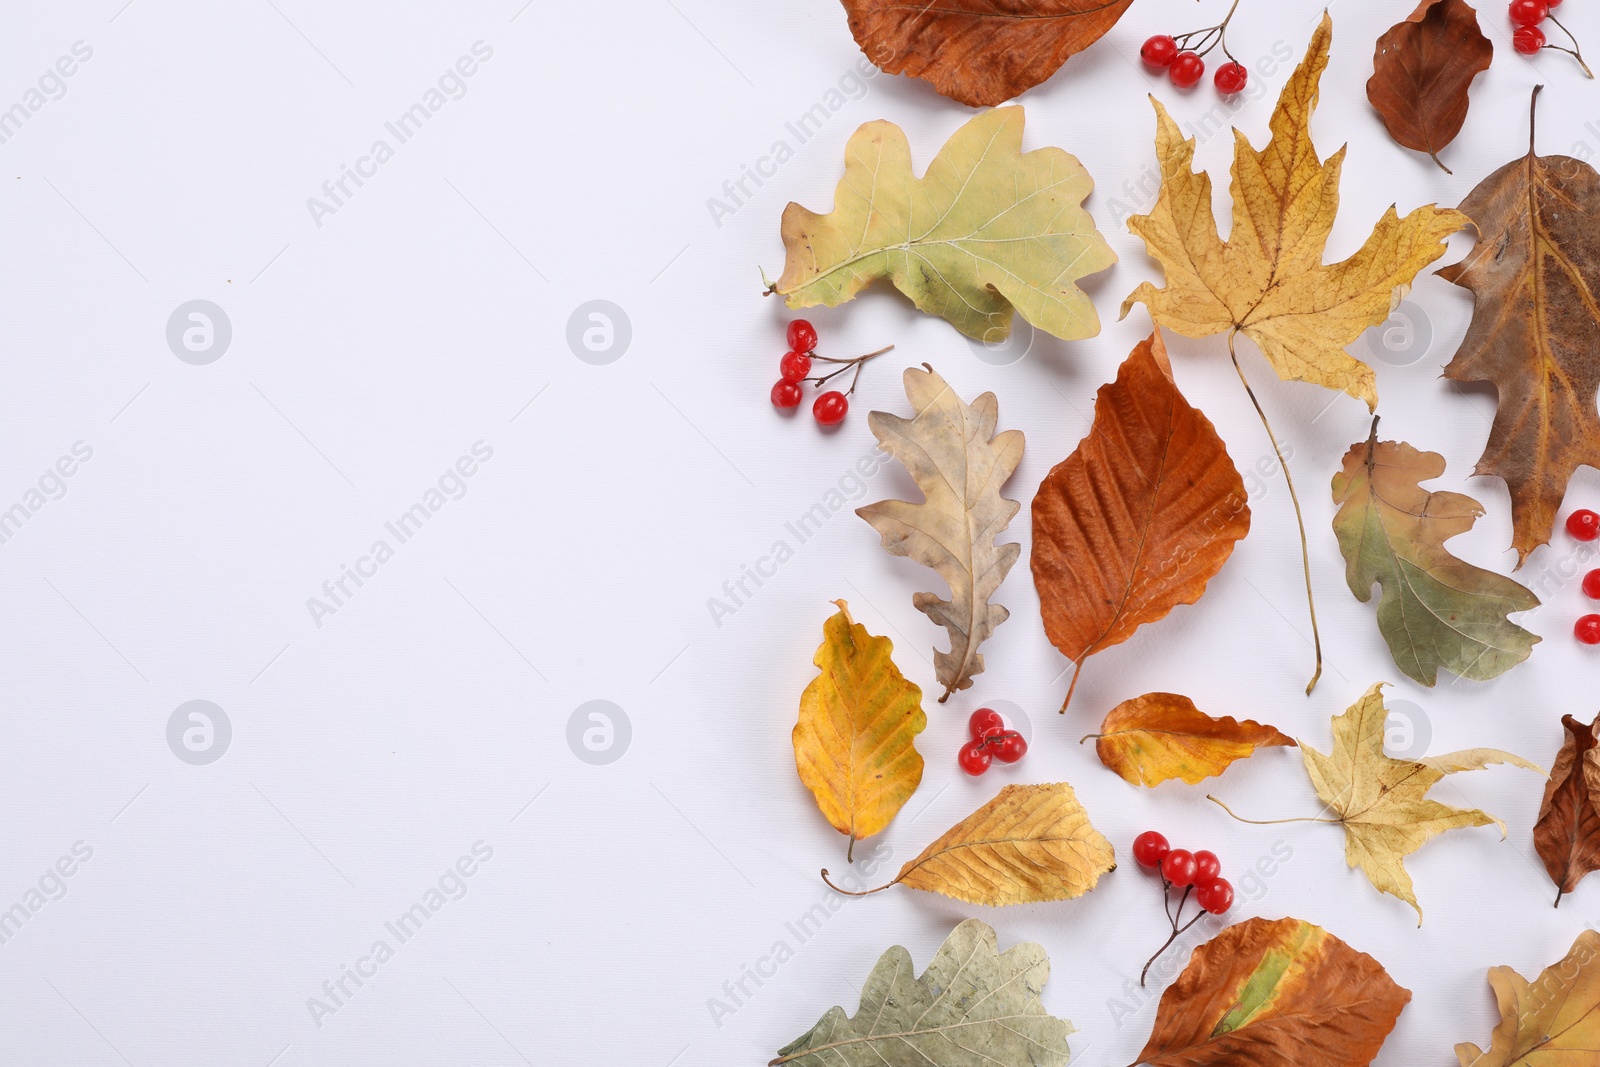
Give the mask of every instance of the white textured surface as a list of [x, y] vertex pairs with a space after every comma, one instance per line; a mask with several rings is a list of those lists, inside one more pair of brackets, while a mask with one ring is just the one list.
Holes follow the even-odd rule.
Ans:
[[[865, 410], [902, 407], [897, 367], [927, 359], [967, 397], [989, 388], [1029, 446], [1010, 493], [1023, 501], [1086, 431], [1094, 393], [1149, 325], [1142, 308], [1117, 324], [1117, 303], [1156, 268], [1118, 222], [1152, 171], [1150, 90], [1195, 123], [1217, 104], [1209, 83], [1180, 98], [1137, 67], [1143, 37], [1212, 21], [1222, 1], [1142, 0], [1105, 40], [1027, 97], [1027, 144], [1072, 150], [1100, 183], [1089, 206], [1123, 260], [1090, 284], [1106, 330], [1083, 344], [1040, 339], [1020, 364], [988, 366], [950, 329], [884, 292], [814, 316], [828, 353], [900, 346], [863, 376], [857, 408], [837, 435], [776, 417], [767, 402], [786, 313], [760, 296], [758, 268], [779, 269], [778, 214], [788, 199], [825, 209], [854, 126], [884, 116], [906, 127], [920, 168], [969, 112], [913, 81], [848, 79], [859, 57], [837, 5], [638, 0], [607, 7], [512, 0], [448, 5], [109, 1], [12, 7], [0, 49], [0, 109], [82, 41], [94, 54], [1, 148], [0, 508], [11, 506], [80, 440], [94, 453], [0, 550], [0, 666], [7, 728], [0, 752], [0, 908], [23, 897], [79, 840], [94, 853], [0, 950], [0, 1063], [37, 1065], [758, 1064], [855, 990], [885, 946], [905, 943], [921, 968], [966, 906], [897, 891], [838, 907], [803, 944], [789, 925], [830, 897], [815, 875], [843, 852], [794, 775], [788, 735], [829, 600], [842, 596], [925, 688], [936, 630], [910, 603], [933, 580], [843, 509], [802, 545], [785, 526], [841, 484], [856, 502], [910, 491], [902, 471], [886, 466], [860, 491], [848, 471], [870, 449]], [[1503, 815], [1512, 832], [1455, 831], [1410, 860], [1427, 923], [1344, 867], [1340, 832], [1327, 826], [1241, 827], [1183, 785], [1135, 792], [1075, 743], [1117, 699], [1179, 689], [1213, 712], [1254, 715], [1326, 747], [1329, 719], [1380, 678], [1420, 711], [1432, 752], [1494, 744], [1547, 764], [1560, 741], [1560, 713], [1590, 714], [1595, 660], [1570, 638], [1586, 562], [1562, 536], [1519, 574], [1547, 603], [1523, 621], [1546, 638], [1529, 663], [1494, 683], [1416, 687], [1393, 669], [1367, 607], [1344, 590], [1326, 486], [1341, 453], [1368, 429], [1361, 404], [1247, 368], [1292, 454], [1310, 530], [1328, 671], [1312, 698], [1298, 548], [1287, 492], [1221, 343], [1177, 341], [1176, 375], [1252, 476], [1254, 527], [1203, 600], [1091, 661], [1069, 717], [1057, 718], [1065, 663], [1044, 640], [1025, 557], [998, 596], [1009, 609], [976, 690], [930, 712], [925, 785], [878, 846], [892, 868], [1010, 780], [1070, 779], [1121, 855], [1143, 827], [1221, 854], [1231, 873], [1285, 853], [1234, 914], [1301, 915], [1377, 956], [1415, 996], [1379, 1063], [1445, 1063], [1456, 1040], [1486, 1041], [1494, 1020], [1483, 971], [1497, 963], [1536, 973], [1600, 912], [1600, 883], [1587, 883], [1557, 911], [1529, 840], [1541, 784], [1509, 767], [1452, 778], [1438, 794]], [[1527, 89], [1546, 80], [1540, 144], [1545, 153], [1600, 150], [1600, 96], [1564, 57], [1513, 54], [1501, 3], [1484, 5], [1498, 51], [1445, 173], [1389, 142], [1363, 97], [1374, 38], [1411, 5], [1342, 0], [1316, 134], [1323, 155], [1351, 142], [1333, 258], [1350, 253], [1388, 204], [1456, 203], [1480, 177], [1525, 150]], [[1154, 1004], [1126, 992], [1162, 932], [1157, 890], [1128, 863], [1081, 902], [978, 912], [1009, 942], [1040, 940], [1055, 964], [1046, 1004], [1075, 1023], [1083, 1064], [1128, 1064], [1149, 1032]], [[1453, 549], [1489, 567], [1512, 563], [1504, 485], [1471, 476], [1494, 398], [1438, 380], [1470, 317], [1470, 295], [1425, 275], [1412, 293], [1432, 340], [1409, 366], [1378, 362], [1384, 432], [1447, 455], [1446, 487], [1471, 492], [1489, 512]], [[1034, 750], [1018, 767], [967, 781], [954, 765], [967, 711], [996, 699], [1027, 709]], [[1313, 814], [1316, 804], [1293, 753], [1268, 752], [1207, 786], [1252, 816]], [[1320, 4], [1244, 2], [1231, 41], [1240, 58], [1299, 58]], [[233, 344], [208, 367], [180, 362], [163, 337], [172, 309], [199, 298], [226, 309]], [[599, 297], [626, 309], [632, 346], [608, 366], [581, 363], [564, 340], [572, 309]], [[208, 767], [181, 763], [164, 740], [173, 708], [213, 700], [232, 720], [232, 747]], [[592, 767], [568, 751], [568, 716], [594, 698], [625, 708], [633, 740], [622, 760]], [[385, 530], [480, 440], [493, 457], [403, 546]], [[493, 54], [405, 145], [384, 130], [480, 40]], [[404, 945], [385, 929], [481, 840], [494, 854]], [[306, 601], [384, 538], [396, 551], [346, 604], [315, 626]], [[318, 227], [305, 202], [382, 137], [395, 153]], [[306, 1002], [383, 939], [395, 954], [318, 1027]], [[794, 154], [730, 216], [715, 220], [706, 202], [784, 139]], [[782, 540], [794, 556], [718, 626], [707, 603]], [[1232, 117], [1259, 144], [1285, 64]], [[841, 87], [836, 112], [802, 145], [785, 125]], [[1574, 0], [1568, 23], [1600, 48], [1600, 13]], [[1213, 136], [1198, 155], [1223, 185], [1229, 138]], [[1600, 504], [1600, 476], [1575, 478], [1567, 506]], [[749, 966], [770, 973], [735, 1001], [725, 989]]]

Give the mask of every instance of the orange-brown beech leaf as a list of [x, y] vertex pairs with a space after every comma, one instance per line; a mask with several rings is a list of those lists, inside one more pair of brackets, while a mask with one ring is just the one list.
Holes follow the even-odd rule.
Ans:
[[1379, 962], [1317, 926], [1292, 917], [1275, 921], [1253, 918], [1228, 928], [1195, 951], [1189, 965], [1161, 999], [1152, 1035], [1135, 1063], [1149, 1067], [1308, 1067], [1364, 1067], [1376, 1056], [1412, 994], [1393, 981]]
[[1133, 0], [939, 0], [935, 3], [907, 3], [902, 0], [843, 0], [852, 34], [865, 54], [884, 71], [923, 79], [943, 95], [972, 106], [991, 106], [1003, 103], [1049, 78], [1073, 55], [1095, 42], [1120, 19]]
[[1567, 714], [1561, 719], [1566, 735], [1545, 790], [1539, 815], [1534, 827], [1534, 845], [1557, 889], [1556, 906], [1565, 894], [1573, 891], [1584, 876], [1600, 867], [1600, 752], [1595, 751], [1600, 739], [1595, 732], [1600, 720], [1586, 726]]
[[1393, 139], [1404, 147], [1428, 154], [1446, 173], [1451, 173], [1437, 154], [1458, 135], [1468, 112], [1470, 87], [1476, 76], [1490, 67], [1494, 47], [1479, 27], [1475, 10], [1464, 0], [1422, 0], [1415, 12], [1378, 38], [1374, 59], [1374, 73], [1367, 83], [1367, 96]]
[[1468, 333], [1444, 373], [1450, 380], [1493, 383], [1498, 392], [1497, 413], [1475, 473], [1503, 478], [1511, 494], [1514, 546], [1520, 567], [1535, 548], [1547, 544], [1571, 474], [1581, 465], [1600, 467], [1600, 415], [1595, 398], [1600, 386], [1600, 173], [1586, 163], [1568, 156], [1536, 156], [1530, 143], [1529, 153], [1487, 176], [1459, 206], [1479, 230], [1478, 243], [1464, 260], [1438, 271], [1440, 277], [1472, 290], [1476, 304]]
[[1211, 422], [1178, 391], [1159, 330], [1132, 351], [1114, 381], [1098, 391], [1093, 426], [1075, 451], [1047, 474], [1032, 503], [1033, 543], [1030, 561], [1048, 639], [1077, 665], [1062, 711], [1088, 656], [1128, 639], [1140, 625], [1164, 618], [1176, 605], [1195, 603], [1250, 527], [1250, 515], [1244, 483]]
[[1187, 696], [1158, 691], [1124, 701], [1108, 712], [1096, 741], [1097, 754], [1104, 765], [1133, 785], [1153, 786], [1176, 777], [1190, 784], [1222, 773], [1235, 761], [1250, 757], [1257, 747], [1296, 746], [1297, 742], [1275, 728], [1249, 720], [1239, 721], [1231, 717], [1215, 718], [1201, 712]]

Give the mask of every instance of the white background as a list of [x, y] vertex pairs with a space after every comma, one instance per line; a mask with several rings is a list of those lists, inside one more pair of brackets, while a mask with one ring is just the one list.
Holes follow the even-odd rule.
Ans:
[[[1068, 716], [1056, 716], [1068, 664], [1045, 642], [1027, 570], [1027, 509], [1010, 530], [1025, 552], [997, 599], [1010, 608], [975, 689], [929, 711], [924, 785], [881, 840], [891, 870], [1009, 781], [1070, 780], [1125, 863], [1080, 901], [988, 911], [901, 889], [848, 904], [803, 945], [785, 927], [827, 896], [816, 870], [841, 867], [843, 847], [795, 776], [789, 734], [830, 600], [842, 597], [926, 691], [940, 631], [911, 606], [911, 593], [940, 586], [845, 509], [719, 626], [707, 606], [870, 449], [867, 409], [905, 410], [898, 369], [928, 360], [967, 398], [991, 389], [1028, 450], [1008, 493], [1023, 502], [1086, 432], [1094, 393], [1150, 325], [1143, 308], [1115, 322], [1122, 296], [1157, 273], [1115, 205], [1153, 165], [1151, 90], [1188, 122], [1218, 105], [1209, 80], [1184, 97], [1137, 65], [1142, 39], [1215, 21], [1223, 0], [1141, 0], [1105, 39], [1027, 96], [1026, 147], [1064, 146], [1099, 182], [1088, 206], [1122, 261], [1087, 284], [1106, 328], [1085, 343], [1039, 337], [1021, 363], [987, 365], [953, 329], [884, 291], [811, 315], [829, 355], [899, 346], [865, 373], [849, 420], [831, 436], [768, 405], [787, 314], [758, 284], [783, 266], [777, 219], [787, 200], [827, 209], [852, 129], [882, 116], [906, 127], [919, 169], [972, 112], [907, 79], [874, 77], [721, 226], [707, 206], [860, 60], [838, 5], [642, 0], [606, 7], [517, 0], [430, 5], [106, 0], [72, 5], [9, 5], [0, 50], [0, 109], [82, 40], [94, 55], [1, 149], [0, 509], [17, 502], [77, 440], [94, 455], [0, 550], [0, 654], [7, 730], [0, 748], [0, 909], [18, 901], [79, 840], [94, 854], [0, 951], [0, 1063], [37, 1065], [759, 1064], [857, 988], [887, 946], [906, 944], [920, 969], [957, 920], [977, 913], [1010, 942], [1041, 941], [1055, 966], [1045, 1003], [1076, 1025], [1079, 1063], [1126, 1065], [1148, 1036], [1155, 1006], [1126, 992], [1164, 932], [1157, 889], [1127, 858], [1132, 836], [1154, 826], [1182, 845], [1214, 848], [1237, 876], [1283, 842], [1293, 853], [1231, 916], [1303, 916], [1378, 957], [1414, 997], [1378, 1062], [1447, 1064], [1455, 1041], [1487, 1042], [1494, 1020], [1484, 969], [1502, 963], [1534, 975], [1600, 913], [1600, 883], [1588, 882], [1560, 908], [1530, 846], [1540, 779], [1504, 766], [1450, 779], [1436, 795], [1505, 817], [1510, 840], [1485, 827], [1437, 838], [1409, 860], [1427, 923], [1346, 868], [1336, 827], [1238, 825], [1202, 798], [1209, 789], [1257, 818], [1315, 814], [1317, 806], [1295, 754], [1271, 750], [1200, 788], [1131, 789], [1076, 743], [1117, 700], [1161, 688], [1189, 693], [1206, 711], [1259, 717], [1326, 749], [1330, 719], [1379, 679], [1411, 707], [1412, 752], [1499, 745], [1549, 765], [1563, 712], [1591, 715], [1595, 656], [1571, 638], [1589, 556], [1561, 533], [1517, 575], [1546, 601], [1521, 621], [1546, 638], [1528, 663], [1494, 682], [1416, 686], [1394, 668], [1366, 606], [1345, 589], [1326, 487], [1341, 454], [1369, 425], [1361, 403], [1276, 379], [1253, 352], [1246, 367], [1286, 443], [1306, 511], [1328, 669], [1314, 695], [1294, 517], [1280, 475], [1254, 476], [1253, 527], [1203, 599], [1092, 660]], [[1315, 135], [1324, 156], [1351, 142], [1331, 260], [1349, 254], [1388, 205], [1455, 204], [1489, 171], [1525, 151], [1528, 88], [1546, 81], [1539, 142], [1546, 153], [1600, 150], [1600, 96], [1566, 56], [1518, 57], [1499, 0], [1481, 12], [1497, 50], [1445, 172], [1390, 142], [1363, 96], [1375, 37], [1412, 5], [1342, 0]], [[1447, 456], [1441, 487], [1470, 492], [1488, 513], [1453, 549], [1477, 564], [1510, 568], [1508, 495], [1500, 481], [1472, 477], [1495, 396], [1439, 380], [1470, 319], [1471, 295], [1425, 273], [1411, 296], [1427, 341], [1378, 361], [1384, 433]], [[318, 227], [307, 202], [480, 39], [494, 55], [394, 158]], [[306, 605], [478, 440], [494, 458], [320, 628]], [[1177, 378], [1248, 474], [1271, 450], [1218, 340], [1172, 342]], [[478, 840], [494, 854], [427, 926], [318, 1027], [306, 1002], [356, 960]], [[1025, 710], [1034, 745], [1024, 762], [972, 781], [954, 763], [970, 710], [999, 699]], [[1244, 60], [1303, 52], [1321, 5], [1244, 0], [1229, 42]], [[565, 342], [568, 316], [589, 299], [613, 300], [631, 320], [632, 344], [609, 366], [580, 362]], [[192, 698], [216, 702], [232, 722], [231, 747], [205, 767], [179, 761], [165, 740], [169, 715]], [[592, 699], [613, 700], [632, 721], [632, 744], [616, 763], [590, 766], [568, 749], [568, 716]], [[193, 298], [225, 308], [234, 340], [210, 366], [180, 362], [165, 342], [168, 315]], [[1287, 65], [1253, 83], [1233, 119], [1258, 145]], [[722, 988], [784, 940], [795, 954], [735, 1006]], [[891, 464], [851, 504], [916, 492]], [[1600, 50], [1600, 12], [1571, 0], [1567, 21]], [[1203, 142], [1198, 159], [1225, 187], [1226, 135]], [[1600, 476], [1575, 477], [1566, 506], [1600, 506]]]

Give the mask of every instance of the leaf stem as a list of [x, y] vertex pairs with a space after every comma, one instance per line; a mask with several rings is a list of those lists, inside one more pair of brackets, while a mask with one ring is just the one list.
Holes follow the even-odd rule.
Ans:
[[1316, 616], [1309, 557], [1309, 551], [1302, 510], [1287, 462], [1262, 406], [1249, 384], [1236, 353], [1234, 339], [1239, 330], [1235, 328], [1228, 336], [1230, 357], [1237, 373], [1270, 439], [1287, 484], [1296, 516], [1302, 548], [1302, 559], [1307, 599], [1315, 652], [1315, 671], [1306, 688], [1307, 696], [1311, 693], [1320, 678], [1323, 665], [1319, 631]]
[[1076, 663], [1068, 692], [1058, 712], [1062, 715], [1066, 712], [1079, 678], [1085, 661], [1088, 655], [1087, 650]]
[[1314, 817], [1297, 817], [1269, 820], [1257, 820], [1247, 819], [1239, 816], [1221, 800], [1212, 795], [1208, 794], [1207, 799], [1215, 803], [1237, 821], [1254, 825], [1272, 825], [1301, 822], [1319, 823], [1337, 825], [1341, 824], [1343, 820]]
[[865, 891], [853, 891], [842, 888], [830, 880], [829, 872], [825, 867], [821, 872], [821, 879], [834, 891], [843, 895], [858, 897], [870, 895], [883, 891], [899, 883], [899, 878], [880, 886]]

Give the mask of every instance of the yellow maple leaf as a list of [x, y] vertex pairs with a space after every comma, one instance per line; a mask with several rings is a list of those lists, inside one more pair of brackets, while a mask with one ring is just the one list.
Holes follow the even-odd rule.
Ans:
[[1152, 97], [1158, 118], [1156, 147], [1163, 180], [1158, 202], [1148, 215], [1130, 217], [1128, 225], [1166, 271], [1165, 289], [1143, 282], [1121, 306], [1124, 317], [1136, 302], [1145, 302], [1155, 322], [1190, 338], [1242, 333], [1256, 343], [1281, 378], [1342, 390], [1376, 408], [1377, 394], [1373, 370], [1344, 351], [1364, 330], [1384, 321], [1418, 271], [1446, 252], [1445, 238], [1470, 222], [1462, 213], [1432, 205], [1416, 209], [1402, 219], [1391, 205], [1360, 250], [1341, 263], [1323, 264], [1323, 254], [1337, 214], [1344, 148], [1320, 162], [1308, 129], [1332, 37], [1332, 21], [1325, 13], [1305, 57], [1282, 91], [1270, 123], [1272, 137], [1259, 153], [1237, 129], [1232, 174], [1233, 226], [1228, 242], [1220, 238], [1213, 213], [1210, 175], [1193, 170], [1195, 139], [1184, 139], [1166, 109]]
[[1383, 752], [1387, 714], [1382, 695], [1383, 683], [1377, 683], [1348, 711], [1333, 719], [1334, 750], [1326, 755], [1301, 741], [1302, 756], [1314, 789], [1346, 831], [1346, 862], [1361, 869], [1376, 888], [1408, 902], [1423, 917], [1403, 860], [1433, 837], [1450, 829], [1493, 824], [1506, 836], [1505, 823], [1481, 810], [1455, 808], [1427, 798], [1428, 791], [1447, 775], [1503, 762], [1543, 774], [1543, 769], [1511, 753], [1486, 748], [1470, 749], [1421, 760], [1394, 759]]
[[839, 610], [824, 623], [824, 639], [813, 660], [821, 672], [806, 688], [801, 697], [799, 719], [792, 733], [798, 773], [830, 823], [853, 843], [882, 831], [919, 786], [925, 764], [913, 740], [927, 726], [919, 687], [904, 677], [891, 659], [892, 641], [874, 636], [850, 618], [846, 601], [836, 601]]

